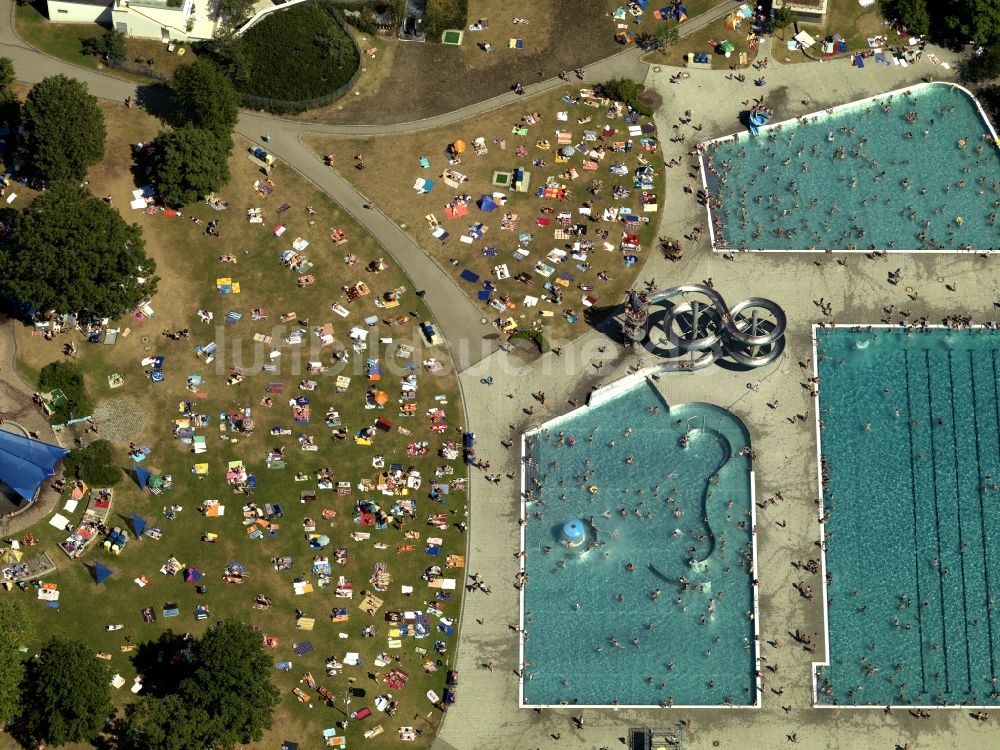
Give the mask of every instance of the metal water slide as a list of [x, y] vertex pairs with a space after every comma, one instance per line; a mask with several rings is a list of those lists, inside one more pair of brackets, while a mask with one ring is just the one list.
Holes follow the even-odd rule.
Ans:
[[[787, 318], [782, 308], [769, 299], [758, 297], [747, 298], [730, 307], [719, 293], [712, 288], [701, 284], [686, 284], [650, 294], [645, 299], [645, 312], [648, 319], [651, 306], [660, 305], [667, 311], [662, 323], [662, 329], [669, 342], [685, 353], [701, 355], [690, 359], [666, 361], [659, 365], [662, 371], [693, 370], [708, 366], [723, 356], [728, 356], [740, 364], [750, 367], [762, 366], [777, 360], [783, 352]], [[666, 305], [677, 297], [685, 297], [684, 301]], [[700, 295], [708, 300], [687, 299], [693, 295]], [[641, 331], [635, 329], [630, 336], [635, 340]], [[641, 334], [647, 333], [644, 326]]]

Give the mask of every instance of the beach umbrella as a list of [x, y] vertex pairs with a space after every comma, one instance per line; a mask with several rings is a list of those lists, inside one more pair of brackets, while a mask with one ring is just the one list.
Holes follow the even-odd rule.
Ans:
[[452, 149], [456, 154], [460, 154], [465, 152], [467, 147], [466, 143], [460, 139], [455, 141], [452, 145]]
[[136, 477], [136, 481], [141, 488], [146, 488], [150, 486], [149, 482], [152, 475], [150, 472], [138, 466], [134, 469]]
[[193, 584], [198, 582], [202, 576], [201, 572], [196, 568], [187, 568], [184, 573], [184, 577], [185, 583], [189, 583]]
[[20, 561], [23, 556], [23, 552], [19, 550], [9, 549], [3, 556], [3, 562], [6, 564], [14, 564]]
[[560, 149], [560, 153], [562, 156], [569, 157], [573, 155], [575, 150], [573, 146], [565, 146]]
[[373, 395], [374, 400], [376, 404], [380, 405], [384, 405], [389, 402], [389, 397], [387, 393], [383, 391], [375, 391]]
[[316, 548], [323, 548], [330, 544], [330, 538], [326, 535], [320, 535], [313, 538], [311, 544]]

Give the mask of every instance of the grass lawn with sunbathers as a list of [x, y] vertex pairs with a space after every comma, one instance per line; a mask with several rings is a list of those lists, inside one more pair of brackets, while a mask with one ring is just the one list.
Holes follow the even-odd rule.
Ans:
[[[108, 679], [120, 673], [126, 686], [112, 693], [123, 705], [139, 668], [132, 660], [167, 631], [200, 633], [220, 618], [249, 621], [271, 640], [274, 663], [290, 662], [288, 671], [273, 670], [282, 699], [260, 748], [291, 740], [305, 749], [324, 745], [323, 730], [367, 707], [373, 715], [336, 731], [354, 745], [366, 730], [385, 727], [379, 746], [397, 746], [404, 725], [423, 730], [415, 745], [428, 746], [442, 715], [427, 699], [428, 689], [444, 697], [447, 672], [457, 638], [466, 536], [458, 529], [467, 505], [460, 448], [451, 461], [438, 455], [444, 441], [462, 442], [461, 398], [445, 349], [424, 346], [410, 311], [428, 316], [405, 274], [386, 256], [384, 271], [365, 270], [385, 252], [344, 212], [279, 163], [266, 183], [259, 166], [248, 159], [248, 142], [239, 140], [230, 162], [232, 178], [215, 207], [201, 202], [174, 216], [157, 208], [131, 209], [130, 145], [154, 136], [158, 124], [144, 113], [105, 103], [109, 137], [107, 160], [89, 173], [90, 187], [98, 195], [109, 194], [128, 220], [140, 223], [162, 280], [149, 317], [131, 315], [110, 324], [120, 330], [116, 345], [89, 344], [79, 331], [47, 341], [23, 325], [17, 331], [19, 369], [32, 383], [45, 363], [61, 359], [64, 345], [74, 341], [94, 411], [108, 414], [100, 423], [100, 436], [114, 440], [122, 468], [172, 476], [172, 488], [156, 494], [139, 488], [131, 473], [115, 489], [107, 526], [127, 529], [131, 538], [117, 556], [103, 549], [100, 537], [74, 560], [59, 547], [69, 534], [44, 522], [28, 530], [40, 541], [25, 557], [44, 550], [59, 568], [44, 581], [59, 586], [59, 609], [15, 590], [7, 595], [28, 597], [40, 641], [53, 634], [84, 639], [108, 658]], [[431, 565], [458, 582], [455, 591], [432, 587], [421, 577]], [[306, 671], [336, 698], [332, 708], [302, 679]], [[135, 538], [131, 513], [143, 518], [159, 537]], [[376, 698], [387, 694], [399, 705], [394, 717], [377, 710]], [[78, 525], [89, 498], [85, 495], [74, 512], [54, 509]], [[366, 591], [382, 602], [373, 616], [361, 610]], [[94, 582], [96, 561], [114, 571], [102, 586]], [[184, 580], [196, 568], [205, 593]], [[160, 332], [186, 329], [191, 336], [172, 340]], [[212, 220], [219, 220], [219, 237], [202, 234]], [[129, 458], [130, 442], [142, 450], [140, 463]], [[292, 564], [279, 572], [272, 560], [288, 557]], [[217, 345], [215, 352], [196, 356], [196, 346]], [[117, 372], [125, 384], [111, 389], [108, 377]], [[194, 618], [199, 604], [209, 610], [205, 621]], [[441, 483], [441, 504], [428, 496]], [[104, 632], [108, 624], [123, 624], [122, 631]], [[176, 575], [160, 572], [172, 560]], [[271, 606], [254, 608], [260, 594]], [[124, 653], [127, 636], [138, 649]], [[157, 621], [143, 622], [147, 606]], [[308, 371], [314, 361], [325, 371]]]
[[601, 315], [619, 303], [654, 244], [662, 196], [663, 166], [652, 118], [626, 119], [611, 102], [582, 94], [579, 86], [569, 86], [529, 98], [490, 113], [445, 127], [396, 136], [360, 139], [318, 135], [307, 136], [307, 143], [318, 155], [334, 158], [334, 166], [380, 209], [408, 231], [481, 308], [485, 317], [511, 334], [514, 325], [523, 330], [541, 324], [549, 341], [575, 338], [587, 330], [593, 314]]
[[[645, 61], [654, 65], [686, 66], [688, 62], [688, 54], [709, 54], [712, 69], [721, 70], [736, 66], [739, 70], [752, 63], [757, 55], [757, 47], [751, 45], [751, 19], [740, 16], [739, 23], [730, 19], [739, 14], [727, 14], [713, 21], [704, 27], [682, 37], [675, 43], [646, 55]], [[731, 45], [730, 57], [726, 57], [719, 46], [727, 42]], [[741, 55], [746, 55], [746, 65], [743, 64]]]

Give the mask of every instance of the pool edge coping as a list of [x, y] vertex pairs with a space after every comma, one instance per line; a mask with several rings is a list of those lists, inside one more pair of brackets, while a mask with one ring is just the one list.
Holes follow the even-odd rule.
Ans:
[[[824, 495], [822, 477], [820, 413], [820, 384], [813, 384], [816, 392], [815, 425], [816, 441], [817, 484], [819, 503], [819, 535], [823, 599], [824, 639], [824, 661], [811, 661], [812, 704], [809, 708], [818, 709], [864, 710], [893, 708], [903, 710], [942, 710], [999, 709], [1000, 704], [968, 704], [960, 703], [944, 705], [930, 704], [874, 704], [856, 705], [819, 703], [818, 698], [817, 667], [829, 667], [831, 662], [830, 655], [826, 560], [824, 510]], [[909, 329], [898, 324], [827, 324], [813, 323], [811, 327], [811, 337], [813, 376], [818, 378], [817, 341], [817, 331], [828, 329], [852, 329], [860, 327], [864, 329], [896, 329], [905, 332]], [[980, 324], [958, 329], [943, 324], [930, 324], [925, 328], [935, 330], [980, 330], [1000, 331], [999, 327]]]
[[[758, 254], [762, 253], [785, 254], [825, 254], [829, 252], [850, 254], [869, 253], [873, 252], [895, 254], [967, 255], [981, 253], [991, 254], [990, 250], [942, 249], [896, 249], [884, 248], [873, 251], [869, 249], [827, 249], [791, 248], [742, 248], [717, 245], [710, 204], [706, 200], [705, 207], [712, 253], [725, 253]], [[996, 147], [1000, 150], [1000, 139], [980, 101], [968, 88], [951, 81], [921, 81], [912, 85], [844, 103], [776, 123], [768, 123], [760, 127], [758, 131], [763, 131], [790, 123], [797, 123], [819, 115], [830, 116], [838, 111], [863, 102], [869, 102], [938, 85], [945, 85], [960, 90], [972, 100]], [[748, 131], [741, 130], [730, 134], [698, 142], [695, 147], [698, 153], [699, 169], [703, 191], [707, 194], [709, 190], [706, 177], [705, 150], [709, 144], [732, 140], [739, 141], [745, 136], [748, 140], [752, 137]]]
[[[524, 595], [525, 586], [521, 585], [518, 598], [519, 602], [518, 665], [518, 709], [610, 709], [616, 711], [620, 709], [713, 709], [758, 710], [762, 708], [763, 698], [763, 677], [761, 673], [760, 605], [760, 586], [753, 583], [756, 579], [758, 554], [756, 523], [756, 473], [751, 459], [749, 473], [752, 560], [750, 570], [753, 613], [754, 680], [755, 694], [752, 704], [740, 705], [723, 703], [717, 704], [674, 704], [668, 707], [660, 703], [644, 704], [541, 704], [525, 703], [524, 696]], [[603, 401], [591, 404], [594, 395], [621, 389], [627, 384], [632, 387], [642, 381], [649, 383], [651, 374], [660, 370], [654, 366], [622, 377], [593, 391], [585, 403], [521, 433], [520, 505], [519, 524], [520, 553], [525, 551], [525, 531], [527, 524], [526, 487], [528, 451], [526, 443], [528, 438], [541, 432], [546, 426], [582, 409], [601, 405]], [[728, 409], [706, 402], [688, 402], [674, 406], [702, 403], [720, 408], [738, 422], [751, 446], [753, 442], [752, 435], [744, 420]], [[524, 557], [519, 557], [519, 571], [525, 573]]]

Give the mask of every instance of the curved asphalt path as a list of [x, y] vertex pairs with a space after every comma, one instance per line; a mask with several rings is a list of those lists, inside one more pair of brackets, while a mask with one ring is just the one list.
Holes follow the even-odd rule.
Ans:
[[[327, 125], [286, 120], [255, 112], [242, 112], [236, 131], [252, 142], [258, 142], [261, 135], [270, 133], [269, 151], [329, 195], [367, 229], [408, 274], [417, 288], [427, 290], [425, 301], [451, 350], [457, 369], [462, 371], [496, 350], [499, 337], [496, 329], [484, 321], [482, 312], [458, 285], [457, 281], [424, 253], [411, 236], [378, 210], [365, 208], [368, 200], [335, 171], [325, 166], [320, 159], [301, 143], [306, 132], [369, 137], [427, 129], [449, 124], [517, 102], [519, 97], [511, 92], [444, 114], [418, 121], [386, 125]], [[92, 95], [121, 103], [129, 96], [136, 96], [137, 85], [51, 57], [32, 47], [18, 37], [13, 28], [13, 0], [0, 0], [0, 54], [12, 58], [19, 80], [32, 84], [48, 76], [62, 73], [86, 83]], [[587, 79], [597, 81], [622, 76], [645, 80], [647, 66], [640, 61], [641, 50], [631, 48], [587, 67]], [[682, 35], [693, 32], [739, 5], [731, 0], [708, 14], [696, 17], [681, 27]], [[559, 78], [554, 78], [524, 87], [528, 95], [544, 92], [565, 84]]]

